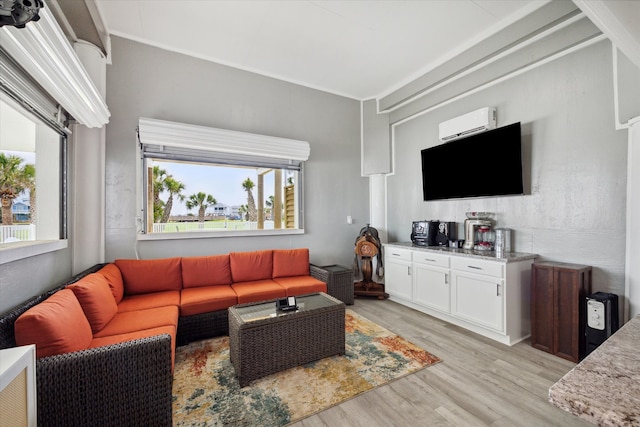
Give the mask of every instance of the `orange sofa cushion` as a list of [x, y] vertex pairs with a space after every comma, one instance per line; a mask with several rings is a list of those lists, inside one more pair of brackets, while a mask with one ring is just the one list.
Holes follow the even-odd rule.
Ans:
[[38, 358], [87, 349], [93, 339], [91, 327], [79, 303], [72, 290], [63, 288], [44, 301], [29, 309], [17, 319], [14, 326], [17, 346], [36, 344], [36, 354]]
[[306, 248], [301, 248], [299, 249], [295, 249], [273, 250], [273, 278], [296, 276], [302, 276], [309, 275], [309, 250]]
[[181, 260], [179, 256], [172, 258], [167, 258], [146, 260], [128, 259], [119, 259], [115, 260], [116, 266], [120, 269], [123, 278], [125, 295], [132, 295], [163, 291], [178, 290], [182, 289]]
[[188, 288], [217, 285], [229, 285], [232, 283], [229, 257], [229, 254], [223, 255], [183, 257], [181, 260], [182, 266], [182, 276], [183, 288]]
[[107, 336], [134, 332], [140, 330], [151, 329], [164, 326], [172, 326], [177, 329], [179, 310], [176, 306], [161, 307], [127, 312], [117, 313], [109, 324], [102, 330], [94, 334], [95, 338]]
[[103, 275], [107, 281], [117, 304], [121, 301], [124, 295], [124, 287], [122, 275], [120, 271], [116, 265], [111, 263], [101, 268], [97, 273]]
[[225, 286], [217, 285], [213, 286], [190, 288], [186, 288], [181, 291], [181, 300], [180, 315], [185, 316], [224, 310], [238, 303], [237, 295], [231, 286]]
[[263, 280], [235, 283], [231, 286], [238, 297], [238, 303], [256, 302], [286, 297], [286, 289], [271, 279]]
[[239, 252], [233, 252], [229, 253], [232, 278], [234, 283], [239, 282], [243, 282], [254, 281], [272, 278], [273, 266], [273, 250], [259, 250], [261, 251]]
[[103, 329], [117, 313], [118, 308], [110, 287], [105, 278], [102, 274], [93, 273], [66, 287], [72, 290], [78, 300], [91, 327], [93, 334]]
[[145, 294], [125, 296], [122, 301], [118, 305], [118, 312], [141, 310], [152, 308], [168, 306], [180, 306], [180, 291], [166, 291], [162, 292], [156, 292]]
[[311, 276], [305, 276], [285, 277], [274, 279], [278, 284], [287, 290], [287, 296], [295, 296], [318, 292], [322, 292], [327, 293], [327, 284]]

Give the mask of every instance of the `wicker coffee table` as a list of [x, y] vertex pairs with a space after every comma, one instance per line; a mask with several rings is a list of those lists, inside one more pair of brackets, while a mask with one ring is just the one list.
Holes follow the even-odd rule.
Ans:
[[296, 297], [298, 307], [297, 311], [284, 313], [277, 311], [275, 301], [237, 305], [229, 308], [229, 326], [230, 358], [241, 387], [245, 386], [255, 379], [330, 356], [345, 353], [345, 303], [323, 292]]

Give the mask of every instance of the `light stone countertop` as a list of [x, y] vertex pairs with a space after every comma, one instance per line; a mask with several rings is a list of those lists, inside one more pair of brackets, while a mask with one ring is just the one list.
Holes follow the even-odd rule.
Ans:
[[454, 254], [460, 256], [502, 262], [514, 262], [538, 258], [537, 254], [524, 253], [518, 252], [506, 252], [498, 253], [495, 251], [486, 251], [468, 250], [455, 248], [435, 246], [425, 246], [415, 245], [411, 242], [395, 242], [383, 244], [384, 246], [391, 247], [396, 247], [427, 252], [447, 254]]
[[640, 315], [637, 315], [622, 327], [549, 389], [549, 399], [552, 404], [592, 423], [604, 426], [640, 426]]

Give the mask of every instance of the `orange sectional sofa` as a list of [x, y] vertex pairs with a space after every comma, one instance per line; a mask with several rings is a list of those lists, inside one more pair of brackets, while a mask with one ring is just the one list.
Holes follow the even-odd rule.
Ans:
[[314, 266], [310, 265], [308, 248], [238, 252], [221, 255], [140, 260], [134, 259], [118, 259], [111, 263], [96, 266], [46, 294], [33, 298], [0, 318], [0, 348], [36, 343], [38, 419], [42, 425], [172, 425], [171, 390], [175, 347], [192, 341], [229, 333], [227, 309], [236, 304], [327, 291], [327, 284], [314, 276]]

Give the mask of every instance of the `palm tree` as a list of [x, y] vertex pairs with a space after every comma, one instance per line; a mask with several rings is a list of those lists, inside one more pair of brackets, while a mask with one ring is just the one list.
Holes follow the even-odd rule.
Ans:
[[[7, 225], [13, 225], [12, 207], [14, 199], [34, 181], [31, 176], [35, 177], [35, 167], [32, 165], [21, 166], [23, 160], [20, 156], [10, 155], [8, 156], [4, 153], [0, 153], [0, 194], [2, 213], [2, 224]], [[35, 191], [31, 191], [35, 196]]]
[[204, 223], [205, 212], [208, 207], [217, 204], [216, 199], [212, 195], [202, 192], [198, 192], [198, 193], [190, 195], [186, 202], [186, 207], [190, 210], [198, 207], [198, 220], [200, 223]]
[[176, 180], [170, 175], [165, 178], [164, 183], [164, 189], [170, 193], [165, 203], [161, 220], [162, 224], [168, 222], [172, 208], [173, 200], [174, 195], [181, 201], [185, 200], [185, 196], [181, 193], [185, 189], [185, 185], [181, 182]]
[[248, 177], [242, 184], [243, 189], [247, 192], [247, 204], [248, 210], [247, 214], [248, 218], [248, 221], [257, 221], [257, 211], [254, 198], [252, 192], [253, 187], [254, 188], [255, 184]]
[[160, 199], [160, 193], [165, 190], [166, 186], [165, 181], [168, 178], [167, 171], [163, 169], [158, 166], [153, 166], [153, 195], [154, 199], [153, 206], [154, 222], [160, 222], [163, 216], [164, 212], [165, 203]]
[[[271, 214], [273, 206], [274, 206], [274, 195], [270, 195], [265, 201], [265, 205], [268, 207], [265, 210], [265, 214]], [[270, 220], [270, 215], [264, 215], [269, 217]]]
[[243, 218], [246, 220], [248, 220], [248, 206], [243, 204], [239, 207], [238, 211], [241, 215], [241, 218]]
[[31, 164], [26, 164], [23, 168], [23, 175], [25, 188], [29, 191], [30, 209], [30, 220], [31, 224], [36, 224], [36, 202], [35, 179], [35, 165]]

